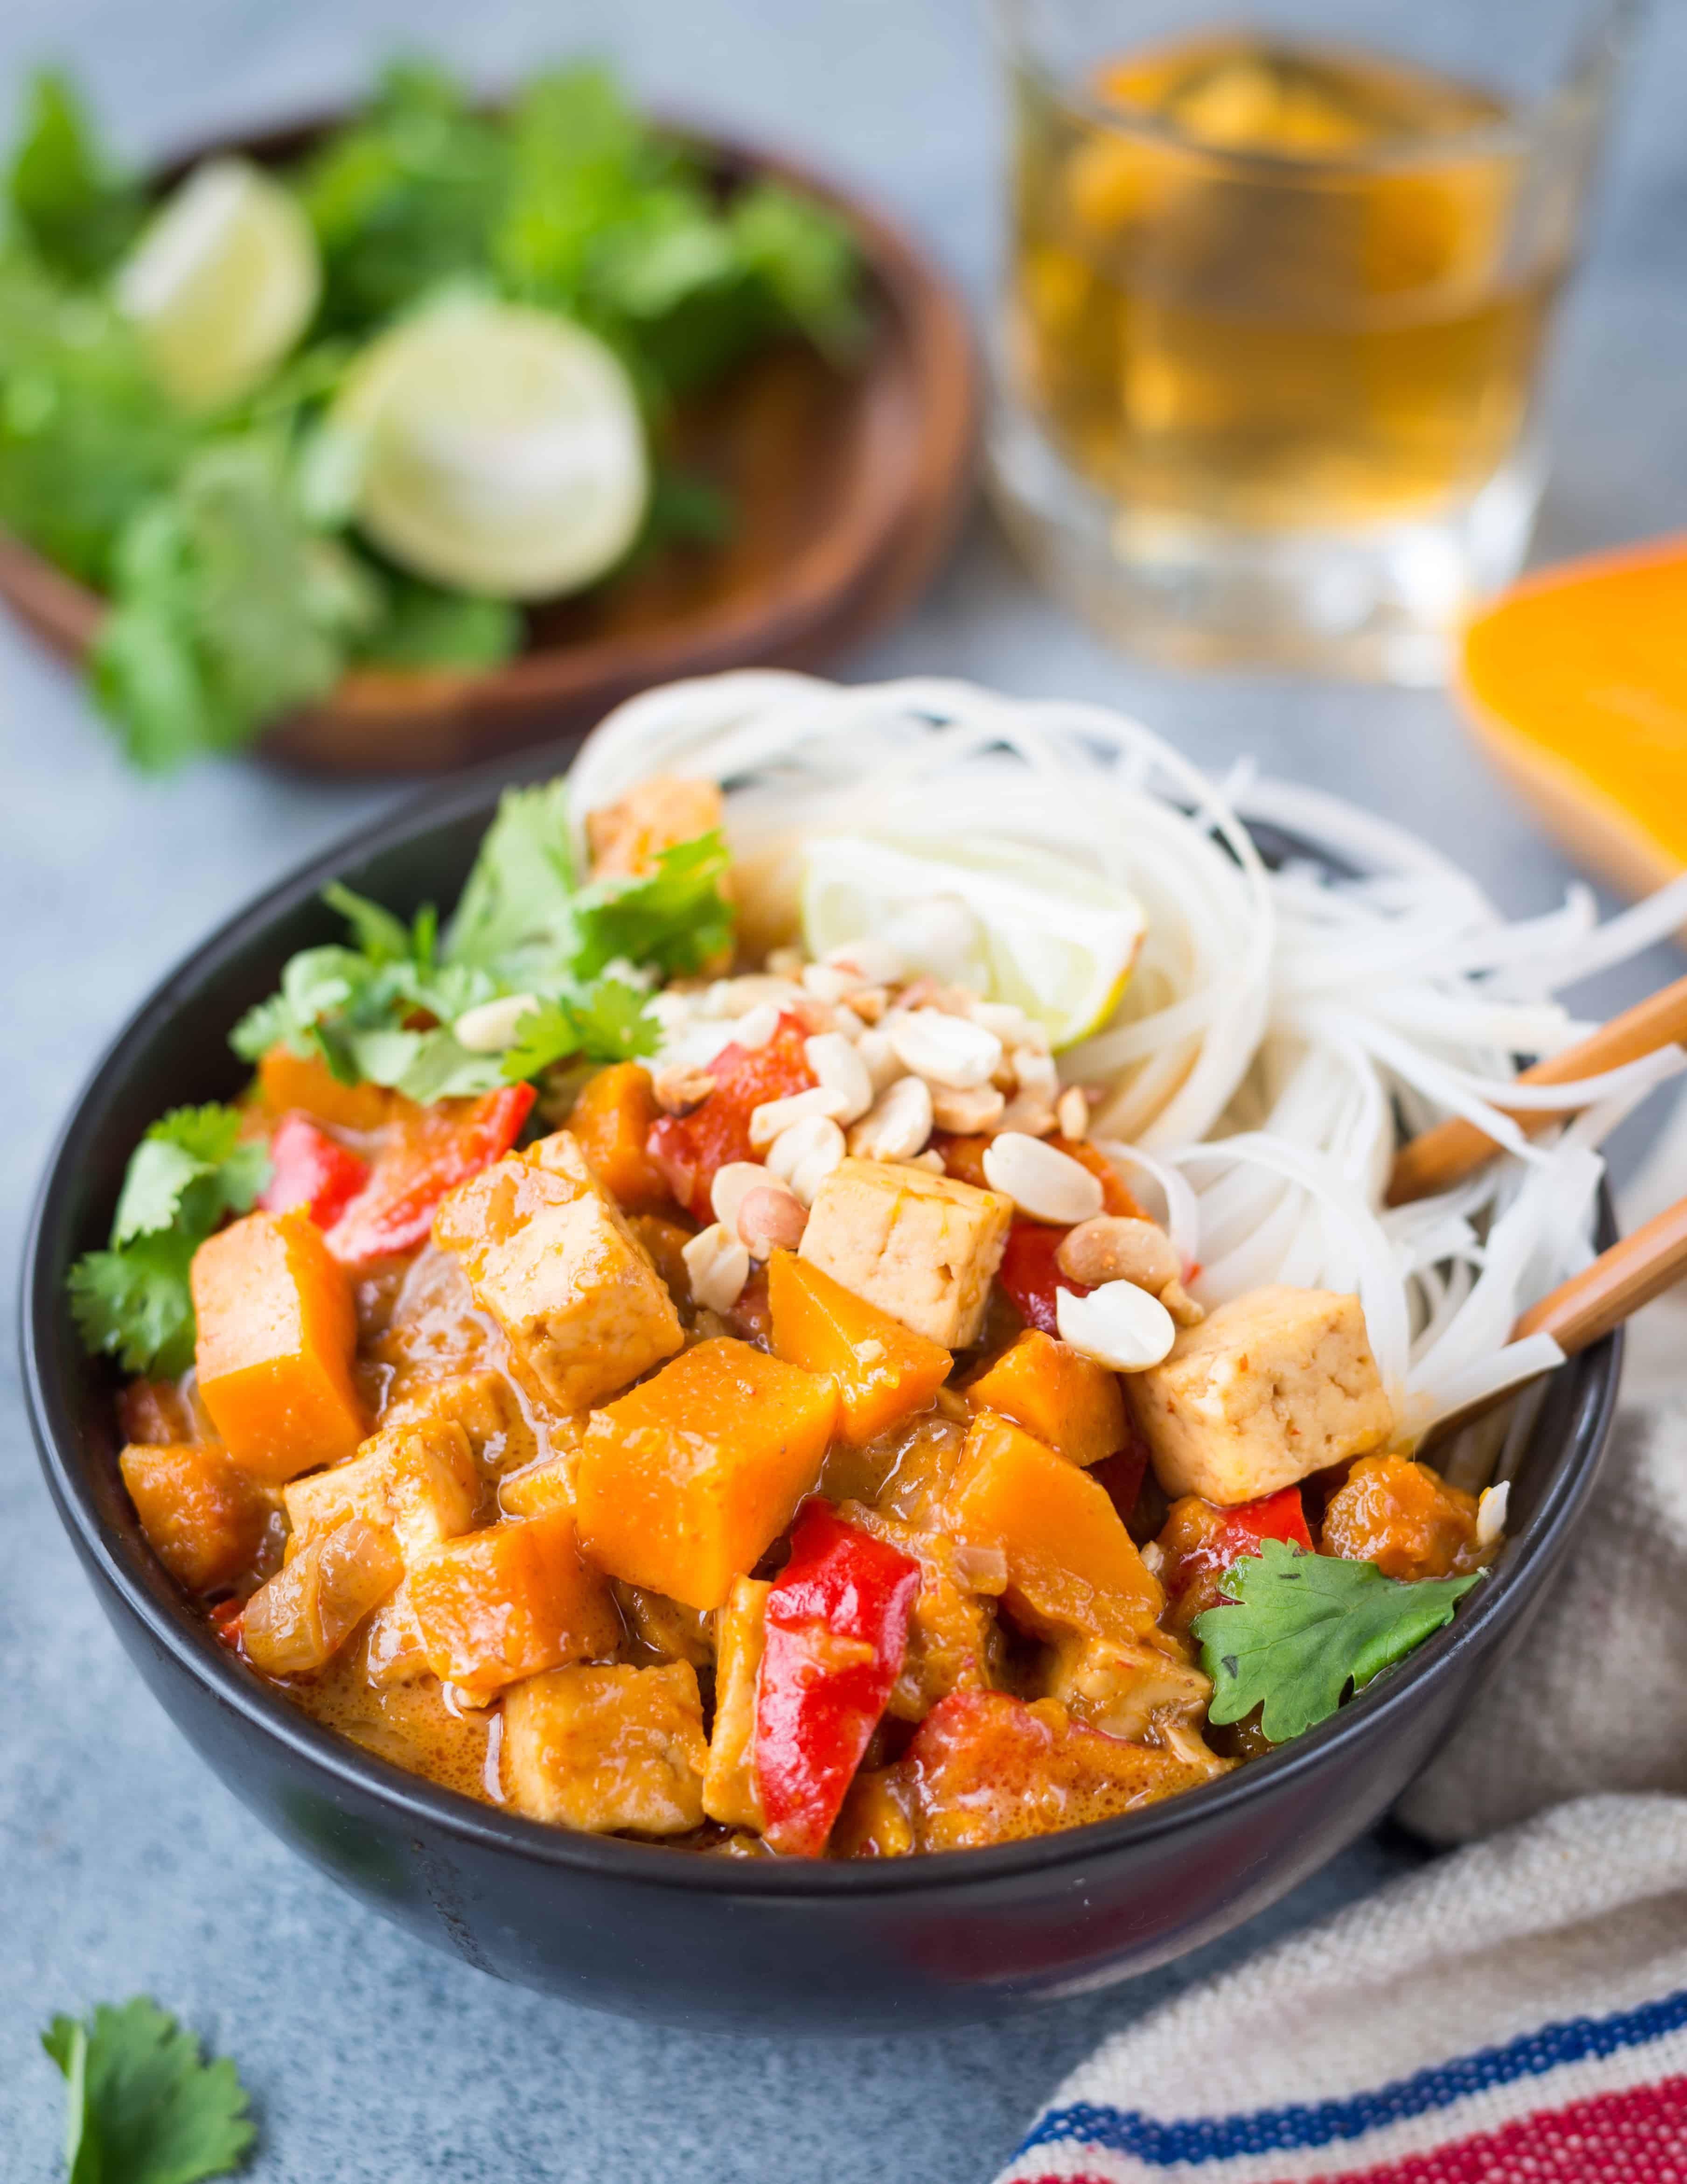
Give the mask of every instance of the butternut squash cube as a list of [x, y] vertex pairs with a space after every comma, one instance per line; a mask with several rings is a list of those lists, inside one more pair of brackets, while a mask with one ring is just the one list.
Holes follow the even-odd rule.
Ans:
[[955, 1535], [971, 1546], [999, 1546], [1006, 1557], [1008, 1576], [1004, 1599], [1011, 1613], [1038, 1635], [1055, 1638], [1068, 1628], [1113, 1635], [1138, 1635], [1154, 1624], [1165, 1602], [1161, 1587], [1147, 1568], [1109, 1496], [1099, 1481], [1007, 1419], [986, 1412], [971, 1427], [947, 1502]]
[[838, 1401], [833, 1384], [731, 1337], [696, 1344], [651, 1379], [590, 1418], [582, 1438], [575, 1481], [582, 1538], [589, 1553], [611, 1574], [700, 1609], [716, 1608], [788, 1524], [802, 1496], [814, 1485], [834, 1427]]
[[367, 1082], [348, 1086], [336, 1078], [319, 1056], [298, 1057], [280, 1043], [265, 1052], [258, 1067], [259, 1091], [264, 1105], [273, 1117], [297, 1111], [321, 1123], [357, 1131], [373, 1132], [389, 1122], [401, 1102], [398, 1095]]
[[541, 1821], [594, 1833], [626, 1830], [654, 1836], [683, 1834], [703, 1820], [702, 1782], [707, 1756], [697, 1674], [688, 1662], [645, 1668], [619, 1665], [562, 1668], [519, 1684], [504, 1699], [501, 1766], [504, 1791], [515, 1808]]
[[846, 1158], [826, 1177], [814, 1201], [800, 1247], [800, 1257], [914, 1333], [951, 1349], [966, 1347], [977, 1339], [992, 1283], [1005, 1248], [1014, 1206], [1008, 1197], [910, 1166]]
[[498, 1323], [509, 1341], [511, 1370], [532, 1396], [566, 1412], [583, 1411], [679, 1350], [684, 1337], [673, 1302], [642, 1247], [569, 1132], [559, 1132], [521, 1153], [507, 1156], [460, 1185], [445, 1198], [435, 1216], [434, 1239], [459, 1256], [479, 1305]]
[[1023, 1334], [963, 1390], [974, 1412], [989, 1410], [1014, 1421], [1071, 1462], [1086, 1468], [1118, 1452], [1128, 1437], [1124, 1397], [1115, 1372], [1046, 1333], [1032, 1329]]
[[599, 1071], [585, 1084], [569, 1117], [568, 1127], [599, 1178], [625, 1212], [649, 1212], [672, 1204], [672, 1194], [664, 1173], [645, 1150], [649, 1134], [659, 1114], [650, 1072], [636, 1062], [624, 1062]]
[[702, 1790], [703, 1808], [710, 1819], [760, 1832], [766, 1820], [754, 1761], [757, 1685], [766, 1643], [765, 1609], [771, 1584], [743, 1576], [736, 1580], [716, 1618], [715, 1708]]
[[639, 782], [621, 800], [588, 813], [585, 826], [593, 878], [643, 877], [657, 871], [663, 851], [721, 827], [724, 811], [721, 790], [715, 782], [699, 777], [656, 774]]
[[865, 1446], [913, 1413], [928, 1407], [953, 1366], [952, 1354], [942, 1345], [911, 1332], [871, 1303], [849, 1291], [829, 1274], [788, 1252], [774, 1252], [767, 1268], [774, 1354], [810, 1372], [832, 1377], [838, 1388], [841, 1408], [840, 1435], [853, 1446]]
[[393, 1534], [354, 1516], [331, 1531], [316, 1535], [258, 1591], [247, 1604], [242, 1622], [242, 1645], [248, 1658], [264, 1674], [284, 1676], [311, 1673], [325, 1666], [365, 1618], [394, 1591], [404, 1573]]
[[230, 1583], [256, 1557], [270, 1513], [270, 1504], [249, 1478], [235, 1465], [220, 1443], [126, 1446], [120, 1457], [120, 1473], [148, 1541], [170, 1574], [190, 1592], [203, 1593]]
[[365, 1444], [355, 1457], [287, 1485], [283, 1496], [295, 1540], [331, 1529], [353, 1514], [392, 1532], [407, 1567], [420, 1552], [468, 1530], [474, 1524], [480, 1496], [480, 1481], [469, 1439], [460, 1425], [448, 1422], [388, 1426]]
[[433, 1672], [478, 1705], [487, 1703], [504, 1686], [571, 1661], [610, 1652], [620, 1641], [621, 1625], [604, 1579], [582, 1558], [571, 1514], [553, 1511], [525, 1521], [490, 1526], [443, 1543], [415, 1558], [406, 1588], [420, 1641]]
[[320, 1229], [303, 1213], [254, 1212], [208, 1239], [193, 1255], [190, 1279], [198, 1329], [196, 1359], [199, 1396], [235, 1463], [261, 1484], [280, 1485], [303, 1472], [353, 1455], [368, 1429], [350, 1370], [357, 1337], [349, 1276], [329, 1252]]

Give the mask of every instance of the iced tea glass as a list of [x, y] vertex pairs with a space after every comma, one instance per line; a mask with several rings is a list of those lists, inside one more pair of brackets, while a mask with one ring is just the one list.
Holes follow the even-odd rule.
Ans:
[[1461, 613], [1517, 571], [1544, 478], [1537, 398], [1545, 336], [1579, 239], [1590, 179], [1637, 0], [1244, 0], [1207, 28], [1191, 29], [1189, 0], [997, 0], [1011, 93], [1011, 232], [989, 450], [992, 490], [1009, 529], [1051, 588], [1125, 645], [1183, 663], [1266, 664], [1413, 682], [1440, 678]]

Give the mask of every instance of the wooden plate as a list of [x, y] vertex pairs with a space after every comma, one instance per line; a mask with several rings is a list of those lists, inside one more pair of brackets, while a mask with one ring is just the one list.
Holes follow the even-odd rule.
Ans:
[[[950, 287], [890, 220], [793, 160], [682, 128], [727, 186], [760, 173], [783, 179], [834, 208], [850, 225], [864, 260], [875, 332], [865, 363], [845, 376], [796, 341], [760, 354], [709, 393], [682, 406], [675, 427], [677, 461], [724, 487], [737, 510], [733, 534], [721, 545], [668, 547], [640, 569], [593, 593], [541, 605], [529, 616], [526, 648], [504, 666], [482, 671], [356, 670], [321, 704], [276, 725], [259, 748], [299, 767], [337, 773], [424, 772], [456, 767], [586, 728], [622, 699], [654, 682], [745, 665], [816, 666], [873, 635], [910, 608], [934, 574], [958, 527], [969, 494], [978, 419], [978, 371], [966, 310]], [[103, 611], [101, 598], [17, 541], [0, 537], [0, 596], [42, 641], [72, 661], [85, 654]], [[261, 136], [199, 148], [159, 173], [164, 185], [209, 152], [236, 149], [267, 164], [293, 159], [342, 116], [326, 116]]]

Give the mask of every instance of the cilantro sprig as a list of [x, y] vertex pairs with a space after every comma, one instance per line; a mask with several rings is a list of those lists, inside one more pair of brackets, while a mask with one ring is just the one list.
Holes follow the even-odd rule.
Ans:
[[67, 2184], [191, 2184], [229, 2172], [242, 2162], [255, 2140], [255, 2126], [247, 2114], [248, 2096], [231, 2059], [205, 2060], [195, 2036], [145, 1996], [120, 2006], [98, 2004], [86, 2020], [57, 2014], [42, 2036], [43, 2047], [67, 2081], [64, 2154]]
[[1348, 1689], [1361, 1691], [1451, 1619], [1456, 1604], [1485, 1574], [1407, 1583], [1387, 1579], [1373, 1563], [1300, 1552], [1283, 1541], [1265, 1540], [1259, 1554], [1237, 1560], [1224, 1580], [1232, 1602], [1205, 1610], [1191, 1625], [1214, 1690], [1208, 1718], [1217, 1725], [1240, 1721], [1259, 1707], [1262, 1733], [1273, 1744], [1287, 1741], [1336, 1713]]
[[227, 1216], [248, 1212], [269, 1178], [271, 1162], [262, 1142], [241, 1139], [242, 1118], [237, 1111], [214, 1104], [174, 1110], [151, 1126], [131, 1158], [113, 1223], [109, 1248], [86, 1254], [71, 1270], [68, 1285], [72, 1311], [88, 1349], [114, 1354], [129, 1373], [179, 1373], [192, 1362], [195, 1327], [188, 1274], [194, 1251]]

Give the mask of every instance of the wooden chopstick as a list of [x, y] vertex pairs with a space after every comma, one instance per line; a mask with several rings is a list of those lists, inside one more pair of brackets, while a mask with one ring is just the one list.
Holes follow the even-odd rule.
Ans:
[[[1525, 1084], [1560, 1084], [1612, 1070], [1673, 1042], [1687, 1042], [1687, 977], [1617, 1016], [1579, 1043], [1522, 1072], [1517, 1082]], [[1482, 1166], [1498, 1150], [1494, 1140], [1467, 1118], [1453, 1117], [1421, 1134], [1400, 1150], [1391, 1173], [1385, 1202], [1395, 1206], [1450, 1188]], [[1505, 1111], [1531, 1135], [1563, 1118], [1562, 1111]]]
[[1687, 1198], [1684, 1198], [1604, 1251], [1592, 1263], [1528, 1309], [1515, 1324], [1513, 1340], [1539, 1331], [1552, 1334], [1568, 1354], [1590, 1346], [1687, 1273]]

